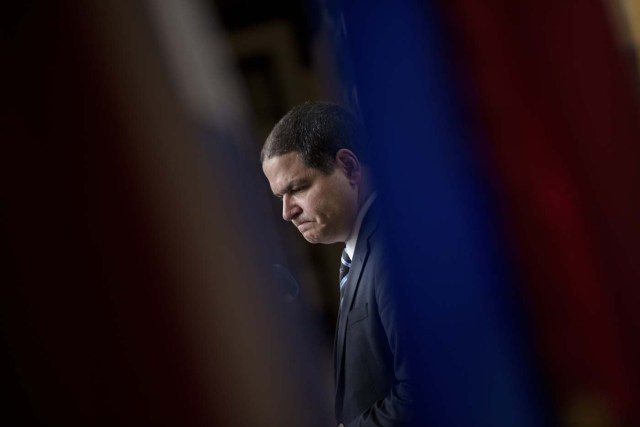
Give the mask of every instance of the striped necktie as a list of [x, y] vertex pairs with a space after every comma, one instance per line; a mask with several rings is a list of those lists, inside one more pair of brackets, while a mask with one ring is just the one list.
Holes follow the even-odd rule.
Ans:
[[342, 251], [341, 262], [339, 273], [340, 295], [340, 301], [341, 303], [345, 292], [345, 286], [348, 276], [349, 271], [351, 266], [351, 260], [347, 253], [346, 249]]

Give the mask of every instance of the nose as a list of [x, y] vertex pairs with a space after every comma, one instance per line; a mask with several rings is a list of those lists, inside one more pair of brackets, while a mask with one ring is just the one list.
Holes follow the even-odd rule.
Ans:
[[284, 194], [282, 201], [283, 209], [282, 214], [284, 221], [290, 221], [301, 213], [301, 209], [298, 205], [294, 203], [289, 194]]

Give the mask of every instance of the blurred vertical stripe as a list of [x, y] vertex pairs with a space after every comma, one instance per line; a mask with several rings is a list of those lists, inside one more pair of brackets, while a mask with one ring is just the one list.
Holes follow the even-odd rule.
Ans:
[[638, 102], [630, 68], [615, 42], [604, 4], [599, 1], [569, 2], [507, 2], [496, 0], [481, 4], [464, 1], [447, 2], [445, 6], [461, 45], [461, 65], [476, 89], [475, 106], [480, 112], [480, 131], [487, 135], [482, 148], [488, 152], [496, 171], [497, 184], [520, 263], [529, 304], [535, 324], [536, 340], [559, 416], [567, 423], [575, 422], [576, 412], [601, 411], [613, 425], [637, 425], [640, 421], [639, 335], [640, 269], [638, 264], [640, 233], [640, 134]]
[[442, 426], [572, 425], [637, 425], [640, 394], [638, 373], [639, 295], [638, 242], [640, 238], [640, 183], [638, 111], [631, 75], [613, 41], [606, 14], [601, 2], [464, 1], [442, 2], [407, 1], [395, 3], [346, 1], [332, 1], [338, 17], [346, 22], [342, 60], [353, 64], [353, 76], [347, 75], [347, 83], [357, 86], [361, 111], [369, 129], [396, 272], [410, 315], [409, 324], [416, 329], [416, 350], [423, 351], [424, 423]]
[[423, 387], [419, 400], [418, 425], [451, 426], [537, 426], [550, 424], [539, 381], [538, 369], [531, 355], [529, 337], [513, 287], [488, 187], [473, 152], [472, 135], [466, 125], [450, 57], [441, 13], [431, 2], [409, 1], [395, 3], [343, 1], [339, 10], [346, 24], [347, 61], [351, 59], [363, 117], [370, 133], [369, 137], [384, 213], [384, 218], [397, 284], [399, 303], [406, 307], [406, 326], [414, 333], [413, 350], [420, 358], [415, 372]]
[[298, 333], [279, 303], [266, 255], [278, 250], [256, 180], [259, 167], [256, 154], [247, 152], [247, 121], [222, 47], [224, 42], [195, 2], [31, 2], [13, 8], [11, 35], [3, 41], [8, 76], [3, 81], [2, 231], [5, 260], [10, 262], [2, 280], [3, 373], [3, 388], [11, 398], [3, 403], [2, 425], [210, 425], [275, 426], [327, 425], [329, 406], [318, 388], [307, 385], [321, 382], [309, 368], [294, 358], [305, 356], [304, 334]]

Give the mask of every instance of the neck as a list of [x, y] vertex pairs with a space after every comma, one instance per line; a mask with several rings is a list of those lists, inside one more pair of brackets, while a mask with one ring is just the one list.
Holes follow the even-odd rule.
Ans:
[[363, 173], [363, 178], [358, 189], [358, 199], [357, 201], [358, 211], [360, 210], [374, 190], [368, 171], [364, 170]]
[[[352, 259], [354, 252], [361, 226], [365, 215], [366, 215], [371, 203], [373, 203], [374, 197], [372, 197], [374, 193], [373, 191], [369, 191], [367, 196], [361, 204], [358, 210], [358, 213], [355, 220], [351, 231], [345, 243], [346, 245], [346, 251]], [[364, 191], [362, 194], [364, 195]]]

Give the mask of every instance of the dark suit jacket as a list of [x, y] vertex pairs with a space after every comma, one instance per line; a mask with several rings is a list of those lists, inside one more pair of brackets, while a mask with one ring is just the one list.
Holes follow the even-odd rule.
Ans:
[[385, 265], [384, 246], [380, 240], [380, 233], [376, 233], [377, 225], [374, 209], [375, 203], [364, 218], [358, 237], [346, 286], [346, 291], [340, 310], [334, 346], [334, 365], [336, 392], [335, 409], [338, 423], [344, 423], [345, 427], [386, 426], [399, 426], [406, 425], [411, 414], [415, 388], [409, 369], [407, 342], [399, 322], [398, 300], [392, 293], [393, 282]]

